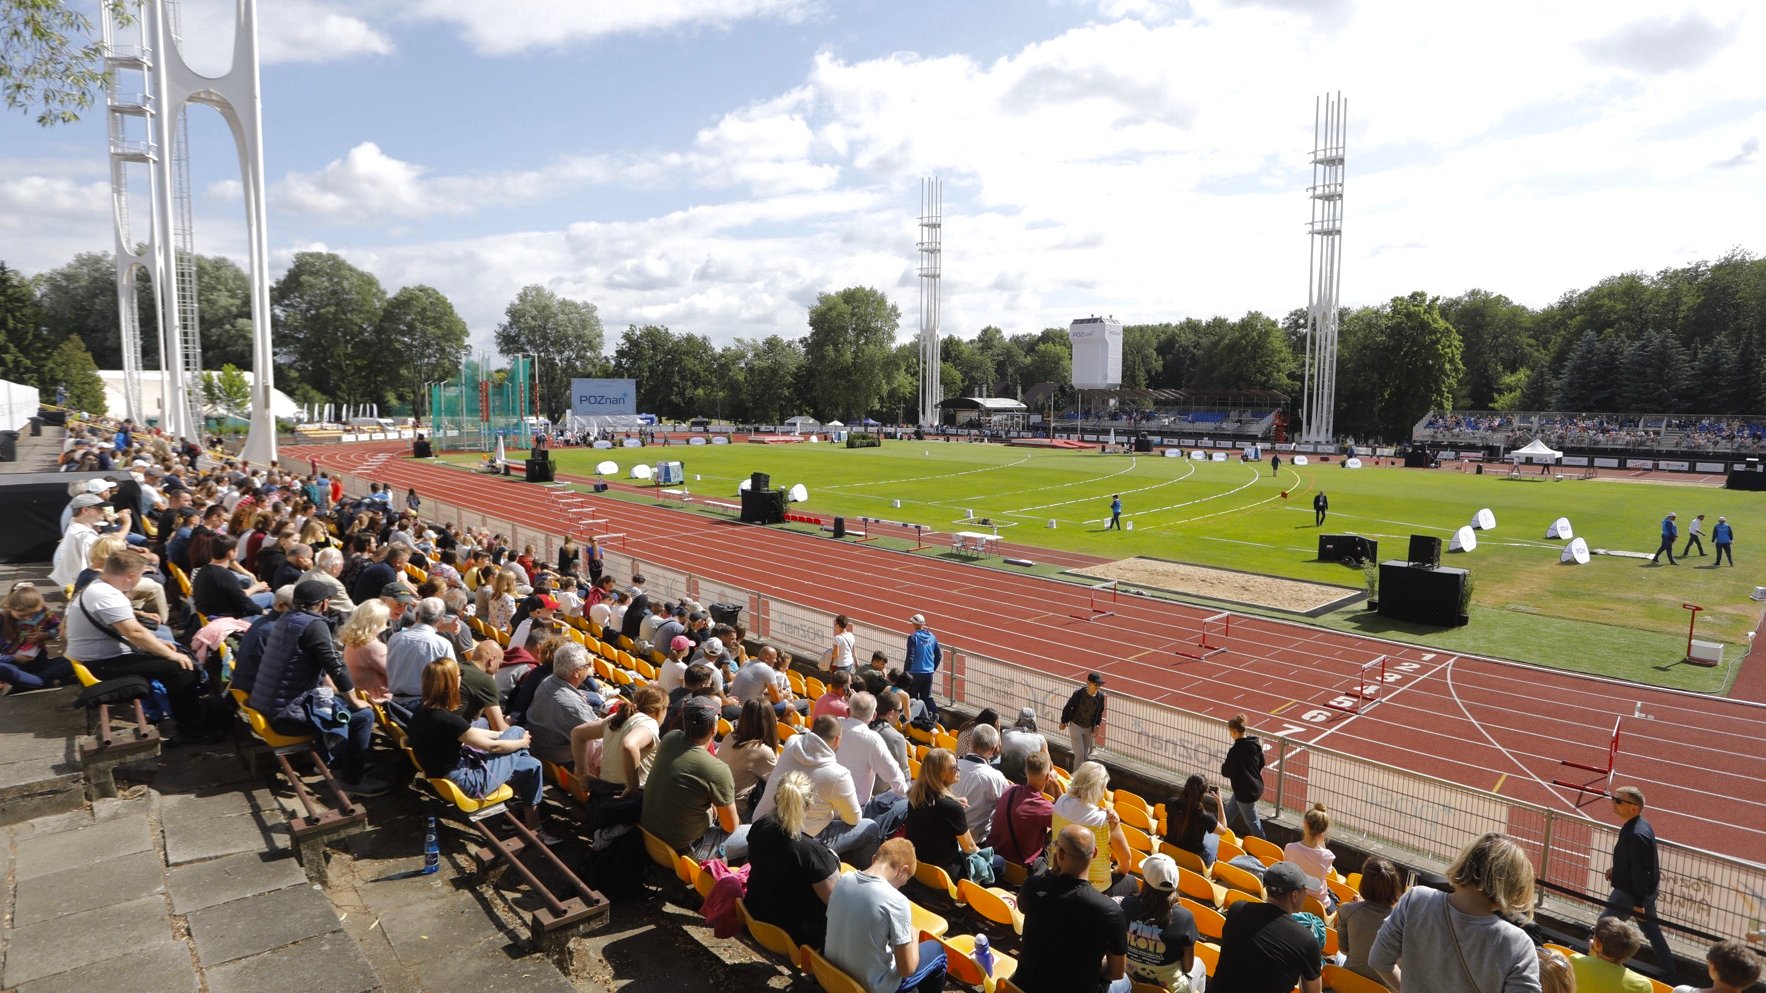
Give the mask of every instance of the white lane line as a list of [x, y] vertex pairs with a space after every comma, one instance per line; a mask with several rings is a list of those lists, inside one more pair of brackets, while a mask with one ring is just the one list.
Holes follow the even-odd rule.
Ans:
[[1480, 721], [1473, 717], [1461, 699], [1453, 682], [1452, 664], [1459, 656], [1455, 656], [1446, 665], [1445, 681], [1456, 706], [1461, 710], [1463, 716], [1476, 727], [1481, 735], [1529, 778], [1538, 783], [1570, 813], [1577, 813], [1577, 808], [1564, 797], [1554, 786], [1537, 775], [1516, 757], [1514, 753], [1497, 742]]

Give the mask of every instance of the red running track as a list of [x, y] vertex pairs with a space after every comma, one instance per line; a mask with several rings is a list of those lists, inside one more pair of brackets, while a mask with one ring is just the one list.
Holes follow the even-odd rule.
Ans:
[[[1090, 608], [1089, 593], [1073, 584], [781, 530], [754, 527], [639, 503], [603, 500], [597, 513], [612, 519], [632, 555], [889, 629], [899, 629], [909, 614], [923, 611], [946, 644], [1078, 681], [1088, 669], [1104, 672], [1114, 690], [1222, 719], [1242, 710], [1261, 729], [1565, 812], [1577, 812], [1575, 791], [1549, 786], [1555, 777], [1582, 781], [1592, 775], [1559, 768], [1563, 759], [1602, 764], [1616, 717], [1625, 717], [1617, 777], [1645, 788], [1658, 835], [1757, 862], [1766, 860], [1766, 706], [1666, 690], [1466, 655], [1456, 655], [1294, 623], [1236, 616], [1227, 650], [1204, 661], [1180, 661], [1173, 651], [1194, 644], [1209, 609], [1142, 598], [1123, 599], [1108, 627], [1072, 618]], [[310, 459], [534, 528], [559, 530], [548, 493], [523, 483], [385, 455], [397, 444], [289, 448], [284, 456]], [[1356, 669], [1382, 654], [1407, 667], [1381, 704], [1356, 715], [1327, 709], [1324, 702], [1356, 688]], [[1595, 819], [1610, 816], [1603, 803], [1582, 808]], [[383, 462], [364, 473], [361, 465], [377, 455]]]

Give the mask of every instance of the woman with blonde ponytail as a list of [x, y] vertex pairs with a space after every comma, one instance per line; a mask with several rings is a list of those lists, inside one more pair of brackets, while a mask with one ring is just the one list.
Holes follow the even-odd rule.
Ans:
[[1320, 880], [1320, 886], [1313, 893], [1327, 908], [1334, 905], [1335, 899], [1323, 882], [1331, 873], [1336, 854], [1327, 846], [1330, 819], [1325, 806], [1322, 802], [1313, 805], [1302, 817], [1303, 836], [1301, 840], [1287, 844], [1283, 849], [1284, 861], [1298, 865], [1307, 875]]
[[777, 786], [773, 809], [754, 823], [748, 834], [750, 872], [745, 899], [751, 917], [780, 927], [790, 935], [794, 943], [822, 948], [826, 927], [826, 907], [841, 867], [838, 859], [828, 847], [802, 831], [807, 809], [813, 797], [813, 784], [802, 772], [788, 772]]

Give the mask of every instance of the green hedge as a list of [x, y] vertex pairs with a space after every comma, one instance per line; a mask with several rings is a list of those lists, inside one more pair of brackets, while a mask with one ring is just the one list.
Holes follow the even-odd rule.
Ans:
[[852, 432], [847, 435], [846, 445], [847, 449], [882, 447], [882, 438], [878, 435], [862, 432]]

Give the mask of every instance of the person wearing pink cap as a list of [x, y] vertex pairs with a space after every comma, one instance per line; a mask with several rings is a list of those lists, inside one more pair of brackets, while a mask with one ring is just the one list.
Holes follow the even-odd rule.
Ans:
[[666, 693], [671, 694], [683, 686], [687, 668], [686, 658], [693, 651], [693, 643], [685, 634], [675, 634], [665, 648], [666, 660], [658, 670], [658, 681], [662, 690]]

